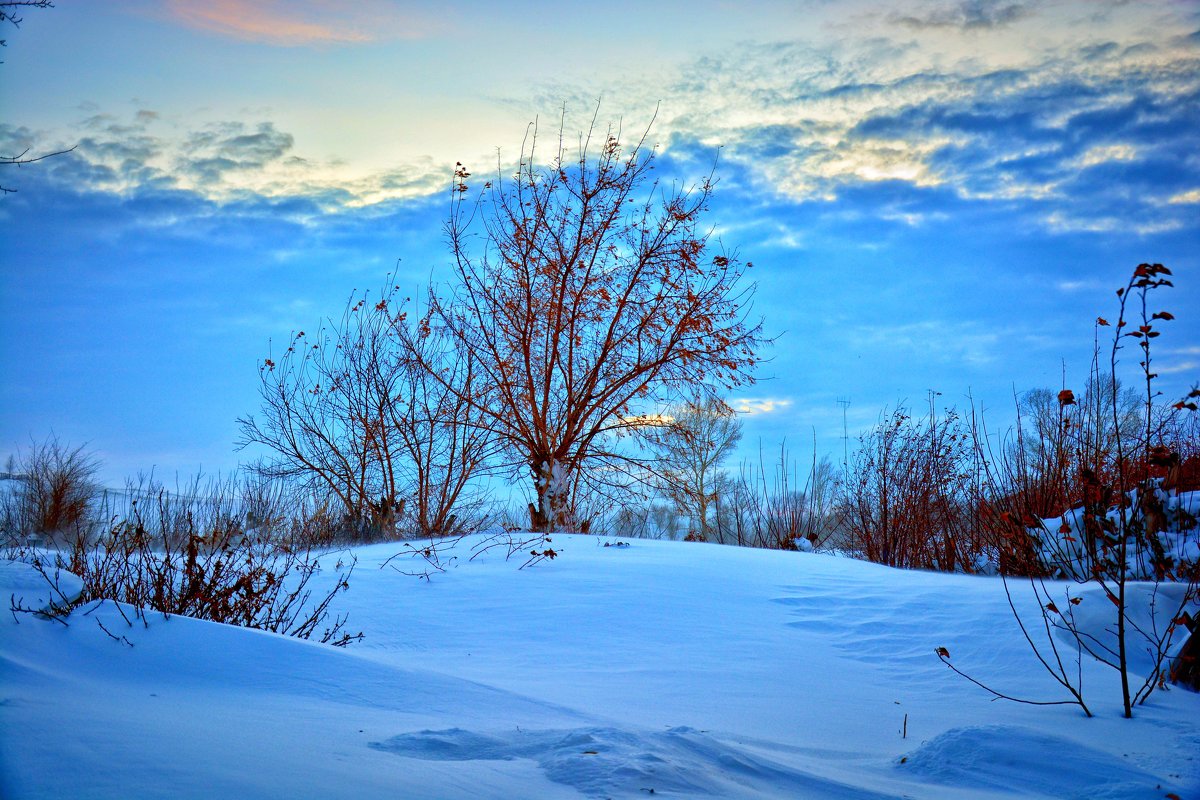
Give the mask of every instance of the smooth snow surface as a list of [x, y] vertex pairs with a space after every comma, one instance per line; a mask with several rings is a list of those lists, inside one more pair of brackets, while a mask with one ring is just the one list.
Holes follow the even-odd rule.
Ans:
[[[807, 798], [1200, 798], [1200, 696], [1180, 689], [1155, 693], [1133, 720], [1122, 719], [1116, 673], [1096, 663], [1083, 664], [1085, 693], [1098, 718], [1088, 719], [1074, 706], [1037, 707], [996, 701], [940, 664], [933, 648], [947, 647], [955, 665], [1007, 692], [1042, 700], [1064, 697], [1027, 650], [997, 579], [901, 571], [829, 556], [650, 541], [606, 549], [596, 537], [554, 536], [560, 557], [525, 570], [495, 549], [470, 561], [472, 539], [458, 543], [449, 569], [423, 581], [380, 565], [400, 549], [393, 544], [359, 548], [350, 590], [337, 603], [366, 639], [344, 650], [185, 618], [147, 614], [147, 625], [109, 600], [77, 609], [64, 626], [26, 613], [0, 623], [0, 798], [98, 797], [619, 798], [654, 797]], [[0, 569], [4, 598], [20, 569]], [[400, 569], [424, 571], [419, 560], [399, 563]]]

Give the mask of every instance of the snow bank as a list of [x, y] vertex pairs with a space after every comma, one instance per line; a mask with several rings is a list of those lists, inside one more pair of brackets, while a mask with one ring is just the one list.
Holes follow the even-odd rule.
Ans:
[[6, 798], [87, 797], [626, 798], [653, 796], [755, 798], [1023, 798], [1200, 796], [1200, 695], [1182, 691], [1157, 692], [1134, 720], [1121, 720], [1110, 670], [1085, 663], [1082, 671], [1099, 717], [1088, 720], [1075, 708], [1000, 704], [944, 668], [932, 650], [950, 647], [957, 665], [1025, 695], [1051, 695], [1055, 691], [1012, 624], [1000, 581], [981, 577], [900, 571], [848, 559], [690, 543], [635, 541], [627, 548], [606, 547], [596, 537], [554, 536], [558, 559], [524, 571], [497, 549], [469, 560], [473, 540], [464, 540], [454, 567], [421, 581], [382, 566], [398, 549], [387, 544], [355, 549], [359, 567], [336, 605], [367, 638], [347, 650], [179, 617], [148, 614], [145, 623], [111, 601], [91, 603], [70, 615], [67, 627], [29, 615], [0, 620], [0, 795]]
[[83, 581], [75, 575], [64, 570], [49, 569], [44, 572], [25, 562], [8, 559], [0, 559], [0, 596], [14, 608], [45, 612], [59, 607], [66, 608], [83, 593]]
[[[1155, 578], [1155, 565], [1163, 560], [1155, 550], [1175, 564], [1197, 562], [1200, 555], [1200, 492], [1176, 493], [1162, 489], [1159, 480], [1145, 499], [1136, 488], [1129, 493], [1129, 507], [1125, 512], [1128, 517], [1140, 521], [1144, 519], [1142, 508], [1146, 501], [1162, 511], [1165, 528], [1152, 537], [1148, 536], [1141, 540], [1128, 535], [1127, 578], [1134, 580], [1151, 580]], [[1063, 516], [1042, 520], [1042, 527], [1029, 530], [1038, 544], [1040, 560], [1061, 576], [1088, 576], [1100, 548], [1093, 535], [1088, 533], [1082, 508], [1068, 510]], [[1113, 507], [1106, 514], [1117, 530], [1121, 530], [1120, 510]]]
[[1153, 775], [1137, 767], [1113, 758], [1111, 753], [1079, 744], [1063, 737], [1028, 728], [1005, 726], [969, 726], [949, 730], [919, 747], [902, 761], [904, 771], [921, 775], [931, 781], [948, 786], [1003, 789], [1020, 786], [1023, 793], [1066, 799], [1121, 798], [1125, 800], [1162, 798], [1164, 794]]

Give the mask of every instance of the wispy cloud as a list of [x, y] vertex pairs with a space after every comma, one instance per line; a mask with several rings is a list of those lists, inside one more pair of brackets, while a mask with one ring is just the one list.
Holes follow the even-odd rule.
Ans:
[[798, 199], [832, 199], [852, 187], [900, 181], [915, 187], [946, 188], [959, 198], [996, 203], [1023, 203], [1029, 212], [1028, 223], [1059, 231], [1100, 231], [1119, 221], [1147, 232], [1185, 227], [1199, 172], [1193, 131], [1200, 129], [1200, 54], [1174, 37], [1147, 48], [1125, 43], [1106, 49], [1080, 43], [1054, 52], [1030, 51], [1000, 67], [980, 57], [940, 64], [913, 60], [900, 43], [835, 44], [823, 50], [801, 43], [777, 44], [697, 62], [663, 103], [670, 150], [688, 146], [710, 152], [724, 144], [722, 162], [748, 164], [752, 183], [761, 190]]
[[729, 400], [729, 404], [736, 412], [749, 416], [754, 416], [768, 414], [788, 409], [794, 404], [791, 398], [765, 397], [736, 397]]
[[976, 322], [938, 319], [889, 325], [859, 325], [850, 329], [848, 337], [852, 344], [861, 349], [871, 349], [885, 346], [893, 351], [909, 353], [910, 357], [933, 361], [951, 362], [976, 367], [986, 366], [997, 361], [1002, 343], [1002, 335], [985, 329]]
[[[450, 167], [426, 157], [369, 171], [350, 171], [344, 164], [311, 159], [295, 153], [295, 136], [270, 122], [217, 121], [181, 131], [177, 120], [163, 120], [156, 111], [141, 109], [126, 118], [97, 113], [81, 121], [74, 130], [60, 134], [57, 149], [77, 145], [73, 152], [46, 162], [41, 178], [80, 191], [113, 192], [123, 194], [169, 190], [189, 190], [210, 201], [223, 202], [252, 195], [265, 198], [290, 199], [323, 205], [356, 206], [427, 196], [447, 186]], [[0, 152], [18, 152], [37, 143], [44, 146], [37, 133], [28, 129], [0, 124]]]
[[167, 8], [174, 19], [188, 26], [231, 38], [283, 46], [360, 43], [383, 38], [421, 38], [436, 29], [431, 20], [381, 0], [357, 0], [353, 4], [329, 0], [299, 0], [292, 2], [277, 0], [168, 0]]
[[991, 0], [962, 0], [954, 3], [931, 3], [911, 14], [894, 14], [890, 19], [897, 24], [916, 29], [936, 28], [955, 28], [965, 30], [987, 30], [1007, 25], [1032, 14], [1029, 4]]
[[1084, 291], [1096, 291], [1105, 288], [1099, 280], [1064, 280], [1056, 283], [1056, 288], [1060, 291], [1066, 293], [1072, 293]]
[[1164, 366], [1156, 366], [1155, 371], [1159, 374], [1169, 374], [1192, 373], [1200, 377], [1200, 361], [1194, 360], [1190, 360]]
[[1185, 381], [1189, 385], [1194, 386], [1197, 380], [1200, 380], [1200, 345], [1191, 345], [1180, 347], [1174, 347], [1160, 350], [1153, 370], [1160, 375], [1191, 375], [1190, 381]]

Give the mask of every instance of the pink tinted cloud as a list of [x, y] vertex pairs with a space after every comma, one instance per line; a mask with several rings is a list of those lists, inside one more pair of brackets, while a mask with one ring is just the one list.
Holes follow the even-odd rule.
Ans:
[[383, 38], [418, 38], [428, 34], [433, 27], [428, 21], [406, 13], [396, 4], [365, 0], [351, 4], [326, 0], [302, 0], [291, 2], [279, 0], [168, 0], [167, 8], [172, 17], [187, 26], [238, 39], [287, 46], [365, 42]]

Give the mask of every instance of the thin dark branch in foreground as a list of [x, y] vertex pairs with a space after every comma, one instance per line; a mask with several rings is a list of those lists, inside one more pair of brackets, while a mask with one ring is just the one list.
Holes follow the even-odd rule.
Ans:
[[1062, 705], [1080, 705], [1088, 717], [1093, 716], [1082, 702], [1075, 700], [1039, 701], [1016, 697], [1002, 693], [979, 681], [955, 667], [940, 651], [937, 657], [956, 674], [993, 695], [995, 699], [1002, 699], [1024, 704], [1041, 706]]

